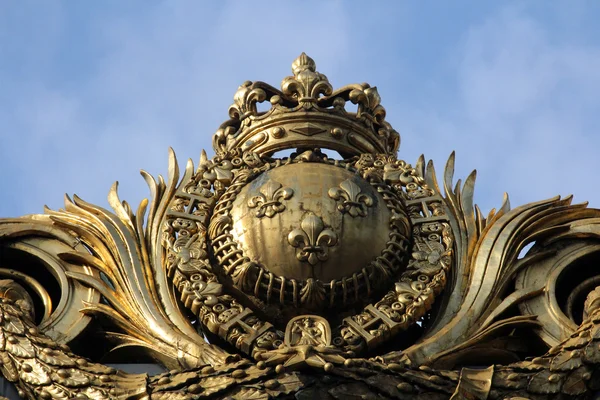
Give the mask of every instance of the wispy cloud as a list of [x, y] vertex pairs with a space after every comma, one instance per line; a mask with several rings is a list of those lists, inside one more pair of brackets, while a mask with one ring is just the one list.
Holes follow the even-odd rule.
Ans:
[[524, 6], [471, 9], [466, 13], [443, 9], [417, 9], [393, 3], [365, 10], [359, 3], [335, 2], [304, 2], [302, 6], [281, 2], [156, 2], [102, 7], [62, 7], [58, 2], [43, 9], [20, 4], [0, 12], [0, 124], [2, 141], [0, 147], [0, 217], [40, 211], [43, 203], [60, 208], [63, 192], [77, 193], [89, 201], [103, 204], [112, 180], [120, 180], [122, 197], [135, 203], [147, 193], [137, 169], [143, 168], [154, 174], [166, 171], [167, 146], [173, 146], [182, 161], [189, 157], [196, 159], [202, 148], [210, 148], [210, 136], [224, 119], [236, 86], [246, 80], [263, 80], [276, 85], [289, 71], [289, 63], [302, 51], [308, 52], [335, 85], [366, 81], [378, 86], [390, 120], [402, 135], [401, 157], [413, 162], [423, 152], [441, 168], [451, 150], [457, 149], [458, 175], [464, 177], [473, 167], [479, 170], [477, 198], [484, 210], [498, 205], [503, 191], [508, 190], [515, 204], [569, 192], [600, 205], [600, 192], [593, 183], [593, 174], [600, 166], [600, 158], [595, 156], [600, 140], [595, 131], [599, 123], [597, 94], [600, 87], [600, 45], [582, 33], [591, 26], [585, 12], [566, 5], [541, 13]]
[[[134, 16], [115, 14], [109, 18], [88, 16], [88, 28], [94, 31], [88, 56], [92, 61], [80, 75], [76, 87], [69, 84], [69, 76], [60, 77], [61, 84], [50, 79], [35, 81], [32, 72], [12, 83], [15, 96], [2, 103], [8, 108], [2, 127], [9, 141], [3, 146], [1, 176], [3, 181], [28, 181], [17, 202], [0, 201], [0, 214], [9, 215], [40, 211], [43, 200], [55, 208], [62, 205], [62, 193], [75, 191], [89, 201], [103, 203], [113, 179], [120, 179], [124, 198], [139, 200], [147, 191], [136, 171], [141, 167], [155, 174], [166, 170], [168, 145], [173, 146], [183, 160], [189, 157], [197, 159], [202, 147], [210, 150], [211, 136], [222, 121], [227, 118], [227, 109], [237, 86], [250, 77], [268, 80], [271, 75], [278, 79], [289, 72], [289, 63], [302, 49], [333, 65], [341, 60], [347, 47], [345, 13], [338, 2], [318, 6], [328, 15], [326, 43], [322, 39], [321, 22], [310, 8], [290, 8], [278, 2], [270, 4], [230, 3], [220, 6], [195, 2], [161, 2]], [[44, 55], [44, 64], [62, 64], [57, 51]], [[56, 20], [69, 20], [65, 10], [53, 10]], [[32, 44], [32, 52], [54, 44], [44, 41]], [[15, 32], [32, 27], [14, 27]], [[59, 40], [78, 40], [62, 36]], [[16, 177], [14, 166], [21, 168]]]
[[424, 143], [433, 143], [434, 158], [441, 158], [440, 149], [456, 148], [461, 166], [461, 175], [466, 175], [465, 161], [479, 170], [477, 195], [484, 210], [499, 204], [502, 191], [508, 191], [515, 205], [560, 194], [575, 193], [578, 200], [589, 199], [596, 204], [600, 204], [600, 191], [590, 182], [595, 170], [600, 169], [600, 160], [596, 155], [600, 138], [595, 132], [598, 128], [598, 103], [595, 95], [600, 89], [600, 47], [570, 42], [563, 42], [552, 39], [549, 26], [518, 9], [508, 8], [468, 28], [456, 48], [456, 101], [445, 107], [436, 102], [434, 107], [426, 106], [417, 107], [415, 117], [408, 115], [414, 135], [423, 138], [411, 143], [411, 148]]

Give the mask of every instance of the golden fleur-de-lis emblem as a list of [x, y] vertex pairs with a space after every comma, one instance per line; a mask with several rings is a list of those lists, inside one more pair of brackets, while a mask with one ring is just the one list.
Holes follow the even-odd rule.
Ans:
[[314, 266], [320, 261], [325, 261], [328, 257], [328, 247], [334, 246], [338, 240], [337, 234], [330, 229], [326, 229], [321, 218], [313, 214], [308, 214], [302, 219], [301, 228], [297, 228], [291, 231], [288, 235], [288, 241], [292, 247], [297, 248], [296, 256], [298, 260], [309, 263]]
[[340, 183], [339, 187], [335, 188], [330, 188], [328, 192], [329, 197], [335, 200], [343, 200], [337, 207], [340, 212], [349, 214], [350, 216], [355, 217], [359, 216], [364, 217], [366, 216], [367, 208], [373, 205], [373, 198], [367, 194], [361, 192], [361, 188], [351, 180], [348, 179]]
[[266, 216], [270, 218], [276, 214], [285, 210], [285, 206], [281, 201], [291, 198], [293, 194], [293, 190], [290, 188], [283, 188], [281, 183], [269, 179], [259, 190], [260, 194], [251, 198], [248, 202], [248, 208], [258, 208], [256, 215], [259, 218]]

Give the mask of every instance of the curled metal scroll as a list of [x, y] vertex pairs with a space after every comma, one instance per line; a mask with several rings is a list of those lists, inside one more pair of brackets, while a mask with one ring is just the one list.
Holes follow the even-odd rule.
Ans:
[[67, 344], [77, 337], [91, 321], [90, 317], [80, 312], [82, 304], [98, 302], [100, 298], [99, 292], [71, 279], [67, 275], [73, 272], [99, 277], [98, 273], [91, 268], [70, 263], [61, 259], [58, 254], [69, 251], [90, 252], [77, 239], [64, 231], [53, 226], [49, 216], [39, 216], [34, 220], [17, 219], [3, 220], [0, 224], [0, 277], [13, 279], [25, 287], [36, 302], [36, 321], [40, 330], [59, 343]]

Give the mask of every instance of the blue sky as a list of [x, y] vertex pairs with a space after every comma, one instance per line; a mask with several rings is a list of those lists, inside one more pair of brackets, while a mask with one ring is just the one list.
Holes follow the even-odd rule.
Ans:
[[148, 195], [139, 168], [155, 175], [166, 172], [168, 147], [173, 146], [182, 165], [188, 157], [197, 161], [202, 148], [210, 150], [211, 136], [225, 118], [237, 86], [246, 80], [263, 80], [275, 86], [290, 73], [290, 62], [304, 50], [316, 60], [319, 71], [327, 75], [334, 86], [364, 82], [377, 86], [389, 120], [402, 136], [399, 157], [414, 163], [421, 153], [434, 160], [440, 173], [452, 149], [457, 151], [457, 177], [465, 177], [473, 168], [479, 171], [475, 197], [484, 212], [500, 205], [504, 190], [510, 194], [512, 206], [557, 195], [575, 194], [576, 201], [589, 200], [592, 206], [600, 207], [600, 192], [596, 176], [600, 168], [600, 100], [600, 28], [597, 23], [600, 3], [589, 1], [448, 2], [356, 1], [249, 2], [149, 1], [0, 1], [0, 218], [40, 212], [44, 204], [60, 209], [65, 192], [105, 206], [107, 193], [113, 181], [119, 180], [121, 197], [135, 204]]

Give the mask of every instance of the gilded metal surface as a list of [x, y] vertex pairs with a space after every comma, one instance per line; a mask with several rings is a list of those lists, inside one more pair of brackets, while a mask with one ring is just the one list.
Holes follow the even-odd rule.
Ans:
[[[252, 260], [265, 266], [268, 271], [288, 279], [305, 280], [311, 278], [318, 279], [325, 283], [359, 271], [377, 256], [386, 245], [390, 234], [389, 222], [391, 215], [379, 194], [375, 207], [381, 204], [381, 209], [375, 209], [361, 220], [353, 220], [336, 211], [339, 203], [328, 197], [329, 187], [354, 178], [359, 184], [362, 180], [344, 168], [316, 163], [296, 163], [275, 168], [262, 174], [242, 189], [234, 202], [230, 215], [233, 222], [231, 233], [242, 251]], [[253, 194], [272, 181], [282, 182], [296, 194], [285, 200], [285, 209], [270, 220], [257, 219], [253, 209], [246, 206], [246, 198], [254, 199]], [[363, 180], [363, 189], [375, 197], [378, 192]], [[368, 240], [372, 242], [372, 250], [367, 252], [360, 244]]]
[[[510, 209], [508, 201], [485, 217], [473, 202], [475, 172], [463, 184], [453, 182], [454, 154], [449, 158], [439, 187], [433, 164], [422, 157], [413, 165], [396, 158], [400, 137], [387, 121], [376, 89], [364, 84], [335, 89], [304, 53], [292, 65], [293, 75], [282, 80], [281, 91], [263, 82], [246, 82], [237, 90], [227, 120], [213, 137], [214, 158], [203, 152], [197, 169], [190, 160], [181, 179], [175, 155], [171, 152], [168, 179], [155, 179], [143, 171], [152, 199], [142, 201], [136, 211], [118, 197], [116, 184], [108, 195], [112, 211], [67, 196], [64, 210], [0, 221], [0, 372], [27, 399], [191, 399], [214, 398], [247, 399], [341, 399], [352, 398], [505, 399], [592, 398], [600, 389], [600, 249], [600, 212], [559, 197]], [[126, 374], [101, 364], [101, 360], [129, 361], [152, 358], [172, 371], [156, 376]], [[295, 153], [280, 159], [274, 152], [293, 149]], [[340, 160], [321, 151], [320, 147], [339, 152]], [[358, 106], [356, 112], [346, 111], [348, 101]], [[268, 111], [258, 111], [257, 103], [268, 103]]]

